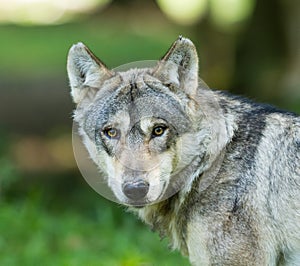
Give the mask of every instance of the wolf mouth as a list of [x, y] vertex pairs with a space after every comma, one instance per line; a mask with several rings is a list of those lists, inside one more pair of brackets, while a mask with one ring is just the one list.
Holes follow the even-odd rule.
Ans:
[[146, 196], [142, 201], [133, 201], [127, 198], [127, 200], [124, 204], [134, 207], [138, 208], [142, 208], [146, 206], [147, 205], [151, 205], [160, 202], [165, 199], [166, 196], [171, 196], [177, 193], [184, 185], [184, 183], [189, 183], [189, 181], [185, 179], [186, 175], [190, 175], [189, 174], [193, 165], [197, 164], [197, 165], [201, 164], [202, 160], [204, 156], [196, 156], [191, 160], [190, 164], [179, 171], [175, 173], [169, 177], [168, 181], [164, 180], [160, 180], [161, 183], [162, 181], [162, 187], [161, 192], [158, 197], [154, 200], [153, 201], [149, 200], [148, 201]]

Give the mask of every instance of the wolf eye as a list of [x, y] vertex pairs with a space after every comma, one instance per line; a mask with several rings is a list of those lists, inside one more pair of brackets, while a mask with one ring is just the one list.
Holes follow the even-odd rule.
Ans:
[[153, 127], [152, 136], [153, 137], [158, 137], [163, 135], [166, 129], [167, 128], [162, 126], [158, 126], [154, 128]]
[[118, 129], [114, 128], [108, 128], [103, 131], [106, 137], [107, 137], [111, 139], [118, 139], [120, 135], [120, 133]]

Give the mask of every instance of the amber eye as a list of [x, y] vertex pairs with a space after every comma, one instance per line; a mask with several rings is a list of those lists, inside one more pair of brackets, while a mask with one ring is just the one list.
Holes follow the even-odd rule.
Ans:
[[104, 133], [108, 138], [113, 139], [118, 139], [120, 134], [119, 130], [115, 128], [108, 128], [104, 130]]
[[158, 126], [154, 128], [153, 127], [152, 136], [155, 137], [162, 136], [164, 133], [166, 129], [167, 128], [162, 126]]

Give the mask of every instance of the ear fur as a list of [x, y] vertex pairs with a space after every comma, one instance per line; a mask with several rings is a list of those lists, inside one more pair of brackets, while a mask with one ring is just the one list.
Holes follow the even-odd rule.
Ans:
[[113, 74], [83, 43], [77, 43], [71, 47], [68, 54], [67, 65], [67, 70], [71, 88], [71, 94], [75, 103], [78, 104], [87, 97], [91, 98], [96, 94], [100, 87], [106, 79], [112, 76]]
[[198, 86], [198, 57], [196, 49], [193, 43], [188, 39], [180, 36], [174, 43], [158, 64], [154, 72], [154, 76], [160, 79], [163, 83], [173, 85], [182, 89], [189, 95], [195, 94]]

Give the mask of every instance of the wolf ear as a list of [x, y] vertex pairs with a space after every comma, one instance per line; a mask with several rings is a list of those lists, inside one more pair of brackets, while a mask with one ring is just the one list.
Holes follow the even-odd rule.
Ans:
[[79, 103], [88, 97], [88, 98], [92, 99], [100, 88], [100, 87], [106, 79], [112, 76], [114, 73], [107, 69], [105, 65], [82, 43], [79, 43], [72, 46], [69, 51], [68, 55], [67, 64], [67, 70], [71, 88], [71, 94], [75, 103]]
[[198, 86], [198, 57], [196, 49], [193, 43], [188, 39], [180, 36], [174, 43], [158, 64], [154, 71], [154, 76], [160, 79], [163, 83], [168, 84], [173, 84], [184, 90], [189, 95], [195, 94]]

